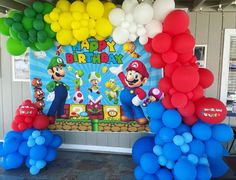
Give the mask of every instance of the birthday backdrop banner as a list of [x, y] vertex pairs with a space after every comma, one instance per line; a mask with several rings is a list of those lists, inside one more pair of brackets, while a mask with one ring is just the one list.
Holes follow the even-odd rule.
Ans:
[[[124, 113], [120, 101], [120, 93], [124, 88], [118, 76], [111, 73], [110, 68], [123, 65], [123, 71], [126, 75], [126, 69], [132, 61], [136, 60], [140, 61], [144, 64], [149, 75], [147, 82], [141, 87], [147, 94], [152, 87], [157, 87], [158, 82], [162, 75], [162, 71], [151, 67], [149, 62], [150, 54], [144, 50], [143, 46], [137, 41], [134, 43], [128, 42], [123, 45], [119, 45], [114, 42], [112, 38], [108, 38], [105, 40], [99, 41], [93, 38], [80, 42], [75, 46], [55, 46], [49, 50], [44, 52], [40, 52], [30, 51], [30, 76], [32, 83], [31, 89], [33, 98], [39, 108], [46, 114], [50, 116], [57, 115], [56, 122], [50, 125], [50, 129], [55, 130], [101, 131], [128, 132], [149, 131], [148, 126], [136, 124], [136, 121], [126, 122], [121, 121], [121, 117]], [[145, 106], [141, 106], [145, 114]]]

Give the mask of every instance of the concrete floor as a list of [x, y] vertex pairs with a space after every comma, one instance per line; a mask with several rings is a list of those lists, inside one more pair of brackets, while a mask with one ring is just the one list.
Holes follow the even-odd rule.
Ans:
[[92, 153], [73, 152], [65, 151], [67, 152], [59, 151], [58, 154], [58, 158], [52, 163], [47, 166], [47, 169], [43, 169], [38, 175], [34, 176], [30, 176], [28, 169], [24, 166], [21, 168], [15, 170], [5, 171], [0, 168], [0, 180], [45, 180], [78, 180], [134, 180], [133, 171], [135, 165], [132, 160], [131, 156], [123, 155], [100, 154]]

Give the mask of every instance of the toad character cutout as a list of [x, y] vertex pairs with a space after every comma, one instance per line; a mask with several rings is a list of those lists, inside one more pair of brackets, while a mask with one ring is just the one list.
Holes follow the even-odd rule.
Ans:
[[121, 117], [121, 120], [125, 122], [131, 121], [135, 120], [139, 125], [144, 125], [148, 123], [148, 121], [146, 118], [140, 105], [141, 105], [142, 100], [146, 97], [146, 94], [144, 90], [140, 88], [143, 85], [147, 82], [149, 75], [144, 64], [140, 61], [136, 60], [133, 60], [126, 69], [127, 73], [125, 74], [124, 75], [121, 64], [119, 67], [111, 67], [110, 70], [114, 75], [118, 76], [120, 80], [124, 86], [124, 91], [123, 89], [120, 95], [120, 98], [124, 112], [124, 116]]
[[55, 97], [51, 105], [47, 115], [49, 116], [49, 119], [50, 123], [54, 123], [55, 121], [56, 116], [62, 118], [64, 118], [64, 107], [67, 97], [69, 88], [70, 87], [61, 81], [64, 76], [65, 76], [65, 72], [64, 68], [66, 65], [63, 60], [59, 57], [58, 58], [57, 56], [52, 58], [48, 66], [48, 74], [52, 76], [50, 77], [54, 80], [47, 84], [46, 89], [50, 92], [55, 92]]

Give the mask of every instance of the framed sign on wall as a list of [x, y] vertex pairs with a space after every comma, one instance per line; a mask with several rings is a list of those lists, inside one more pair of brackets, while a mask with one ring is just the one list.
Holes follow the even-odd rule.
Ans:
[[194, 49], [194, 53], [197, 59], [197, 63], [199, 67], [201, 67], [205, 68], [206, 66], [207, 49], [207, 45], [206, 44], [204, 45], [196, 45]]

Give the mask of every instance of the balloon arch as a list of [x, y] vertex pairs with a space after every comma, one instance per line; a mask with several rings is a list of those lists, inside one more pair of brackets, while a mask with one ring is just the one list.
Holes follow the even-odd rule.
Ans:
[[[54, 46], [56, 39], [56, 44], [65, 45], [74, 45], [91, 37], [102, 41], [110, 35], [117, 44], [123, 44], [129, 41], [133, 42], [138, 40], [151, 55], [150, 63], [153, 68], [162, 68], [164, 76], [159, 82], [158, 87], [164, 94], [162, 101], [149, 104], [147, 110], [150, 121], [151, 134], [136, 141], [133, 147], [132, 153], [133, 159], [137, 165], [134, 172], [135, 179], [161, 179], [165, 180], [172, 179], [187, 180], [196, 179], [207, 179], [222, 176], [228, 169], [222, 158], [228, 153], [221, 143], [232, 140], [233, 134], [232, 130], [227, 124], [219, 124], [226, 118], [227, 112], [225, 105], [217, 99], [205, 97], [204, 90], [213, 84], [214, 76], [210, 70], [198, 67], [193, 51], [195, 44], [195, 40], [189, 29], [189, 18], [186, 12], [175, 8], [174, 0], [157, 0], [153, 3], [149, 0], [139, 3], [135, 0], [125, 0], [120, 8], [110, 2], [103, 3], [97, 0], [87, 0], [70, 2], [66, 0], [59, 0], [55, 7], [49, 3], [35, 2], [22, 12], [10, 11], [6, 17], [0, 18], [0, 32], [4, 35], [9, 37], [6, 44], [9, 54], [16, 56], [23, 54], [28, 47], [35, 51], [45, 51]], [[60, 137], [53, 135], [49, 130], [45, 130], [49, 121], [42, 115], [36, 113], [30, 117], [18, 110], [12, 124], [13, 131], [6, 134], [4, 143], [0, 143], [1, 166], [5, 169], [13, 169], [18, 167], [25, 161], [30, 170], [30, 174], [37, 174], [50, 161], [54, 160], [56, 155], [55, 148], [59, 147], [61, 143]], [[24, 108], [27, 103], [34, 109], [34, 104], [27, 100], [18, 108]]]

